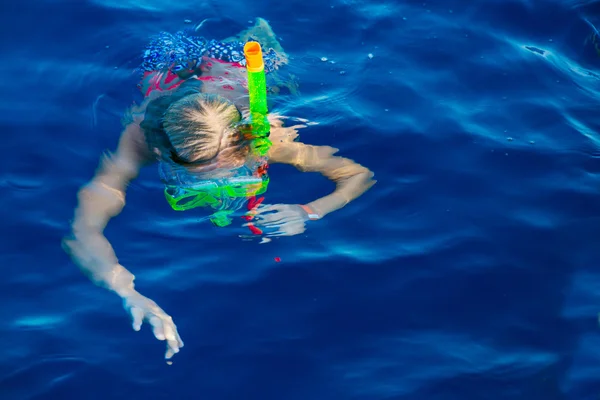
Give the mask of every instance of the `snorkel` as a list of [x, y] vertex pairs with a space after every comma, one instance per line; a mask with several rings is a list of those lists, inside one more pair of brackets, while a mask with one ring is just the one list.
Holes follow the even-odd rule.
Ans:
[[[246, 66], [248, 77], [248, 84], [251, 128], [253, 143], [253, 149], [259, 156], [264, 157], [269, 150], [272, 144], [269, 138], [270, 130], [270, 124], [267, 116], [268, 112], [267, 102], [266, 77], [264, 67], [264, 61], [260, 44], [255, 41], [248, 41], [244, 47], [244, 53], [246, 60]], [[248, 210], [251, 214], [255, 208], [262, 202], [263, 198], [257, 199], [255, 194], [249, 199], [248, 206]], [[261, 230], [249, 222], [248, 227], [253, 234], [262, 234]], [[264, 167], [259, 168], [259, 173], [264, 175], [267, 165], [265, 161]], [[268, 184], [268, 178], [265, 174], [265, 186]], [[251, 216], [246, 216], [246, 220], [250, 220]]]
[[248, 85], [252, 138], [254, 141], [253, 146], [260, 156], [265, 156], [269, 149], [272, 143], [268, 138], [270, 131], [270, 124], [267, 115], [268, 111], [267, 104], [267, 100], [266, 79], [264, 67], [264, 61], [260, 44], [254, 41], [245, 43], [244, 50], [248, 80]]
[[[183, 211], [198, 207], [204, 207], [211, 208], [216, 211], [210, 216], [211, 223], [222, 228], [232, 223], [231, 214], [236, 210], [228, 209], [232, 202], [236, 203], [238, 199], [248, 199], [248, 210], [250, 211], [261, 202], [255, 198], [266, 191], [269, 181], [266, 171], [267, 166], [265, 157], [272, 144], [269, 138], [270, 130], [270, 124], [268, 118], [266, 80], [263, 56], [261, 47], [258, 42], [250, 41], [244, 46], [248, 83], [250, 117], [249, 122], [244, 124], [239, 127], [246, 139], [250, 141], [251, 150], [258, 158], [263, 160], [255, 176], [232, 178], [221, 180], [211, 180], [198, 185], [183, 187], [179, 185], [170, 185], [165, 188], [165, 195], [172, 208], [177, 211]], [[257, 233], [252, 228], [252, 232]]]
[[[264, 157], [267, 153], [272, 143], [269, 138], [270, 130], [270, 124], [267, 115], [268, 111], [267, 104], [266, 76], [264, 66], [264, 61], [261, 47], [259, 43], [255, 41], [248, 41], [244, 47], [248, 84], [250, 116], [250, 129], [245, 131], [248, 139], [252, 141], [252, 150], [260, 157]], [[265, 177], [259, 189], [246, 193], [249, 198], [248, 206], [249, 212], [263, 200], [257, 201], [256, 196], [265, 192], [268, 184], [268, 177]], [[231, 222], [229, 215], [234, 211], [226, 210], [220, 210], [213, 214], [210, 221], [217, 226], [221, 227], [229, 225]], [[258, 234], [262, 233], [259, 229], [250, 224], [251, 233]]]

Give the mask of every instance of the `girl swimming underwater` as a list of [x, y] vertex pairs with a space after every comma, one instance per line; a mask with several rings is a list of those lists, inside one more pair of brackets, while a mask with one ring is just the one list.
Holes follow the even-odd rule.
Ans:
[[[172, 318], [154, 302], [134, 289], [134, 275], [121, 265], [103, 232], [109, 220], [121, 212], [124, 206], [126, 188], [143, 167], [158, 162], [160, 175], [165, 187], [165, 196], [174, 209], [181, 210], [200, 207], [215, 225], [226, 226], [235, 212], [248, 214], [248, 226], [257, 232], [266, 231], [268, 236], [289, 236], [304, 232], [307, 221], [321, 218], [353, 201], [374, 184], [373, 175], [368, 169], [346, 158], [335, 156], [336, 149], [326, 146], [312, 146], [296, 141], [298, 126], [284, 127], [281, 116], [270, 115], [270, 147], [264, 156], [251, 150], [254, 142], [247, 137], [244, 121], [248, 114], [248, 97], [243, 47], [248, 40], [257, 40], [265, 50], [265, 67], [268, 74], [287, 64], [287, 58], [265, 20], [258, 19], [255, 26], [236, 37], [220, 42], [208, 41], [184, 32], [173, 35], [162, 33], [151, 42], [145, 54], [142, 66], [143, 78], [140, 87], [145, 98], [142, 104], [129, 110], [129, 121], [120, 137], [117, 150], [103, 159], [93, 179], [80, 189], [72, 227], [72, 235], [62, 245], [82, 271], [96, 284], [114, 292], [122, 298], [126, 309], [132, 317], [134, 330], [139, 331], [144, 320], [151, 325], [156, 338], [168, 342], [165, 358], [169, 359], [184, 346]], [[286, 162], [305, 172], [319, 172], [337, 184], [334, 192], [305, 205], [260, 205], [257, 196], [264, 192], [268, 183], [267, 165]]]

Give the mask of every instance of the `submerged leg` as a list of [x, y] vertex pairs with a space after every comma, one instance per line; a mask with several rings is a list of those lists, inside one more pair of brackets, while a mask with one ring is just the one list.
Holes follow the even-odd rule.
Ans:
[[262, 18], [256, 18], [255, 25], [241, 32], [235, 36], [224, 40], [224, 42], [239, 41], [245, 42], [250, 38], [256, 39], [258, 41], [266, 48], [262, 51], [267, 51], [271, 48], [276, 52], [277, 52], [281, 59], [280, 65], [284, 65], [288, 63], [288, 57], [275, 35], [272, 28], [266, 20]]
[[257, 18], [254, 25], [235, 36], [227, 39], [224, 41], [240, 41], [245, 42], [249, 39], [252, 38], [260, 42], [263, 47], [263, 52], [267, 53], [272, 49], [277, 53], [278, 57], [275, 67], [277, 71], [267, 74], [267, 88], [270, 94], [287, 94], [298, 95], [298, 79], [293, 75], [288, 73], [282, 74], [279, 68], [289, 63], [289, 58], [281, 45], [269, 23], [264, 18]]

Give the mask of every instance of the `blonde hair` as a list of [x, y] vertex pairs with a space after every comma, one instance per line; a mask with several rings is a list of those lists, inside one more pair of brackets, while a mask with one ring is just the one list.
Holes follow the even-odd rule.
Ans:
[[245, 157], [244, 147], [244, 140], [234, 126], [241, 118], [240, 112], [234, 104], [225, 98], [214, 94], [194, 93], [181, 98], [170, 105], [163, 117], [163, 128], [179, 159], [187, 163], [200, 163], [233, 158], [240, 159]]

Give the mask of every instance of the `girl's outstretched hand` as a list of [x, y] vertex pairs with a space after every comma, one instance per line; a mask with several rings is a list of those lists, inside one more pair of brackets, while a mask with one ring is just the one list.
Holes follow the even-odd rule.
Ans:
[[265, 236], [291, 236], [303, 233], [306, 229], [306, 223], [309, 219], [308, 213], [299, 205], [276, 204], [274, 205], [261, 205], [252, 211], [253, 217], [252, 222], [245, 225], [254, 225], [264, 231]]
[[132, 318], [132, 323], [134, 331], [139, 331], [144, 320], [148, 322], [152, 327], [154, 335], [158, 340], [166, 340], [167, 344], [167, 349], [164, 358], [169, 359], [181, 349], [184, 345], [177, 331], [177, 328], [173, 321], [172, 317], [165, 313], [155, 302], [133, 290], [122, 297], [124, 307], [130, 314]]

